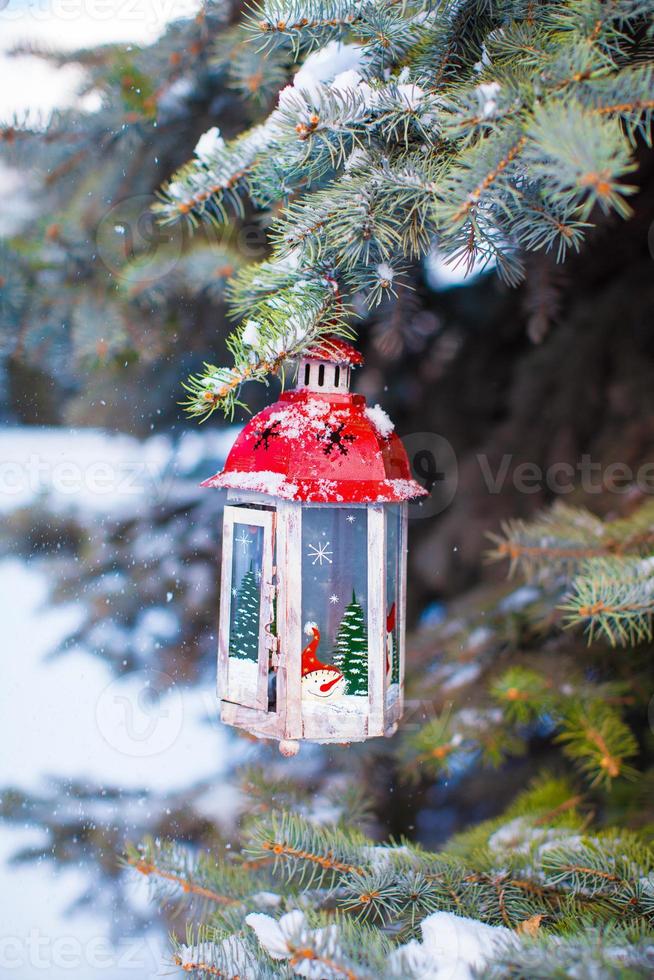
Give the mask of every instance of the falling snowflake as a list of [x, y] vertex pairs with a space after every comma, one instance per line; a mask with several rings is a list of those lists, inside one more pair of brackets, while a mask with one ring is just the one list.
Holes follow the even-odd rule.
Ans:
[[235, 539], [235, 543], [240, 544], [242, 548], [242, 552], [243, 554], [247, 553], [250, 544], [253, 539], [243, 529], [240, 536]]
[[351, 524], [354, 524], [356, 521], [356, 517], [351, 514], [346, 517], [346, 521]]
[[332, 604], [338, 604], [340, 601], [339, 595], [333, 594], [329, 597], [329, 602]]
[[322, 566], [324, 560], [331, 565], [332, 563], [331, 555], [334, 553], [329, 549], [330, 542], [328, 541], [323, 544], [315, 545], [309, 545], [308, 557], [313, 559], [312, 563], [314, 566], [317, 562]]

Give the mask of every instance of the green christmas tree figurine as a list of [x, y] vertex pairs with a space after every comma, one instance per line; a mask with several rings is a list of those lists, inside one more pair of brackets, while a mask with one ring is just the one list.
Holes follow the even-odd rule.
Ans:
[[333, 662], [344, 674], [347, 684], [347, 694], [352, 695], [361, 695], [366, 696], [368, 692], [368, 652], [367, 637], [364, 612], [353, 591], [351, 600], [346, 609], [340, 624], [336, 640]]
[[236, 598], [236, 612], [230, 634], [230, 655], [256, 661], [258, 660], [259, 620], [259, 592], [251, 561], [250, 566], [239, 586]]

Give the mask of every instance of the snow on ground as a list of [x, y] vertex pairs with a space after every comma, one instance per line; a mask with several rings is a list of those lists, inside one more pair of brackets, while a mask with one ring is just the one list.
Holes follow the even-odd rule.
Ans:
[[[81, 648], [56, 658], [47, 658], [54, 646], [77, 628], [84, 614], [80, 606], [71, 604], [53, 609], [47, 608], [48, 582], [45, 573], [10, 557], [0, 563], [0, 605], [5, 655], [0, 728], [3, 744], [13, 746], [2, 762], [1, 782], [37, 791], [48, 775], [80, 778], [128, 789], [173, 790], [222, 771], [228, 736], [218, 722], [214, 691], [179, 688], [154, 670], [137, 671], [119, 679], [113, 676], [107, 664]], [[161, 698], [154, 693], [160, 686], [165, 692]]]
[[17, 427], [0, 430], [0, 514], [29, 506], [46, 497], [48, 506], [55, 511], [73, 511], [100, 516], [125, 517], [138, 513], [145, 500], [164, 502], [167, 496], [183, 489], [186, 494], [194, 488], [189, 477], [205, 458], [215, 460], [217, 466], [222, 465], [238, 431], [237, 427], [211, 430], [201, 434], [189, 430], [174, 446], [166, 435], [156, 435], [142, 442], [128, 435], [107, 433], [100, 430], [39, 427]]
[[0, 159], [0, 238], [18, 234], [23, 226], [36, 213], [36, 202], [31, 179], [28, 175], [8, 166]]
[[[158, 680], [156, 672], [144, 671], [116, 680], [105, 664], [82, 649], [50, 660], [49, 651], [78, 625], [83, 611], [76, 605], [47, 609], [49, 585], [46, 574], [12, 557], [0, 561], [0, 605], [4, 646], [0, 727], [0, 743], [3, 747], [0, 777], [2, 784], [35, 791], [46, 787], [50, 775], [128, 789], [173, 790], [204, 780], [213, 786], [213, 801], [209, 808], [213, 817], [235, 802], [219, 781], [228, 756], [229, 735], [218, 722], [214, 691], [174, 689], [160, 700], [147, 698], [149, 686]], [[60, 868], [48, 860], [8, 867], [9, 859], [23, 847], [40, 844], [40, 830], [2, 825], [0, 856], [0, 975], [30, 980], [45, 976], [52, 980], [74, 977], [148, 980], [162, 975], [169, 953], [166, 938], [155, 929], [112, 943], [106, 913], [86, 906], [81, 914], [67, 916], [66, 911], [88, 888], [88, 873], [82, 869]], [[146, 885], [145, 880], [129, 886], [134, 892]], [[61, 800], [62, 807], [75, 800]]]
[[[0, 932], [0, 975], [8, 980], [70, 980], [76, 976], [85, 980], [159, 980], [166, 972], [166, 963], [170, 955], [166, 937], [153, 928], [139, 936], [126, 936], [115, 943], [110, 939], [107, 920], [88, 908], [71, 916], [66, 911], [88, 885], [86, 874], [73, 868], [58, 869], [52, 862], [44, 861], [8, 865], [16, 851], [42, 843], [39, 830], [3, 827], [0, 839], [0, 894], [3, 899]], [[148, 882], [139, 879], [133, 883], [134, 891], [146, 892]], [[145, 894], [138, 898], [145, 902]]]
[[[112, 679], [107, 666], [83, 650], [48, 661], [49, 651], [80, 623], [82, 609], [73, 605], [48, 610], [46, 604], [49, 586], [46, 574], [12, 557], [0, 561], [0, 606], [4, 645], [0, 742], [4, 749], [0, 771], [1, 783], [29, 791], [42, 789], [50, 776], [81, 779], [127, 788], [171, 789], [220, 773], [226, 755], [227, 735], [206, 717], [216, 717], [215, 703], [208, 692], [176, 692], [155, 703], [142, 700], [149, 676], [130, 675], [124, 682]], [[0, 975], [28, 980], [46, 976], [51, 980], [80, 976], [86, 980], [159, 977], [167, 954], [166, 939], [154, 930], [112, 944], [107, 916], [87, 906], [70, 918], [65, 912], [88, 888], [88, 876], [82, 869], [60, 868], [48, 860], [11, 866], [7, 863], [22, 847], [39, 845], [43, 834], [37, 829], [3, 825], [0, 849], [0, 895], [3, 899], [0, 932]]]
[[[0, 0], [0, 119], [27, 112], [46, 116], [54, 108], [79, 103], [76, 94], [84, 73], [74, 65], [59, 69], [36, 58], [25, 56], [10, 58], [5, 53], [17, 45], [27, 42], [52, 50], [72, 50], [98, 44], [117, 42], [151, 43], [160, 35], [170, 20], [196, 14], [201, 0]], [[97, 96], [92, 96], [83, 103], [85, 108], [92, 110], [97, 106]]]
[[[204, 813], [214, 818], [235, 804], [233, 791], [220, 784], [228, 756], [234, 757], [229, 734], [219, 723], [214, 688], [184, 688], [151, 669], [116, 678], [105, 663], [80, 646], [54, 658], [50, 653], [81, 624], [86, 611], [81, 601], [49, 608], [48, 561], [1, 557], [0, 562], [0, 619], [4, 631], [0, 688], [0, 785], [35, 793], [48, 791], [52, 777], [63, 782], [74, 780], [137, 792], [135, 798], [120, 804], [89, 800], [84, 804], [88, 818], [122, 820], [127, 838], [131, 821], [138, 826], [146, 798], [138, 795], [139, 788], [164, 793], [203, 783], [207, 785]], [[175, 445], [162, 435], [143, 441], [93, 430], [62, 430], [31, 427], [0, 431], [0, 513], [35, 505], [74, 512], [82, 523], [135, 514], [151, 494], [194, 492], [207, 458], [219, 466], [234, 438], [234, 430], [186, 434]], [[9, 860], [23, 847], [42, 845], [42, 833], [38, 828], [1, 824], [0, 829], [0, 975], [25, 980], [79, 978], [86, 980], [148, 980], [168, 972], [168, 940], [155, 928], [112, 944], [106, 906], [66, 916], [65, 912], [89, 887], [87, 868], [59, 868], [50, 860], [9, 866]], [[129, 898], [143, 907], [145, 882], [134, 881]], [[59, 807], [80, 807], [79, 800], [62, 797]]]

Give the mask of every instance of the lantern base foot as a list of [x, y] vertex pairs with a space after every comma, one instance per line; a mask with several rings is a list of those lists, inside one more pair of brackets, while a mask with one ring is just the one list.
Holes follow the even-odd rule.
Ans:
[[279, 750], [282, 756], [287, 758], [297, 755], [300, 749], [300, 742], [296, 740], [292, 740], [284, 739], [279, 742]]

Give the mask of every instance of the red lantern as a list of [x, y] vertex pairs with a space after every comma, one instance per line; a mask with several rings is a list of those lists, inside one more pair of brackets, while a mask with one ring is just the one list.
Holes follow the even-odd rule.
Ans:
[[297, 753], [300, 739], [322, 742], [348, 742], [394, 733], [402, 711], [403, 695], [407, 501], [426, 492], [412, 479], [405, 449], [381, 407], [368, 408], [363, 396], [349, 393], [350, 370], [363, 362], [359, 351], [335, 337], [313, 347], [299, 363], [298, 386], [251, 419], [238, 436], [223, 470], [202, 485], [230, 490], [224, 514], [218, 672], [222, 720], [262, 737], [279, 739], [283, 754]]

